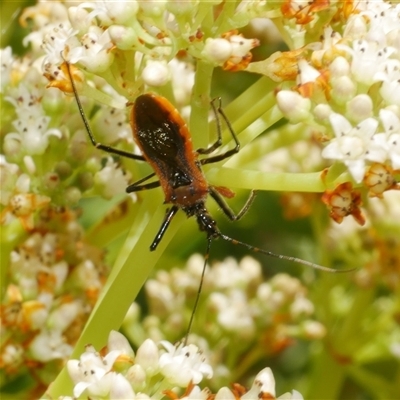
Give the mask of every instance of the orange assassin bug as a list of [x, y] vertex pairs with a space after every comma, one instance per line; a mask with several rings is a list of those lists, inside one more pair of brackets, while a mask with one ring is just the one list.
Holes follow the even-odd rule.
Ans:
[[[207, 181], [201, 169], [202, 165], [218, 162], [231, 156], [240, 151], [240, 143], [229, 121], [221, 107], [220, 98], [218, 108], [214, 99], [211, 103], [217, 122], [217, 140], [208, 147], [194, 150], [189, 130], [184, 120], [177, 110], [166, 98], [153, 93], [149, 93], [138, 96], [133, 104], [130, 117], [134, 140], [143, 154], [137, 155], [96, 142], [80, 101], [68, 62], [66, 62], [67, 69], [78, 108], [91, 142], [98, 149], [120, 156], [148, 162], [155, 172], [150, 174], [130, 185], [126, 189], [127, 193], [151, 189], [161, 186], [165, 196], [164, 204], [171, 204], [158, 232], [150, 246], [150, 251], [155, 251], [170, 223], [177, 212], [181, 210], [189, 217], [195, 217], [200, 230], [205, 232], [207, 237], [207, 245], [203, 270], [186, 337], [190, 331], [202, 288], [203, 279], [206, 265], [209, 256], [212, 240], [221, 239], [246, 248], [251, 251], [272, 257], [282, 259], [330, 272], [349, 272], [331, 269], [299, 258], [277, 254], [267, 251], [230, 237], [222, 233], [218, 228], [216, 222], [209, 213], [205, 204], [208, 194], [213, 198], [227, 217], [233, 221], [240, 219], [248, 210], [255, 196], [254, 190], [240, 212], [236, 215], [222, 197], [233, 197], [234, 193], [229, 188], [212, 186]], [[235, 147], [223, 153], [200, 159], [199, 156], [211, 154], [222, 145], [222, 136], [219, 115], [223, 118], [235, 143]], [[159, 180], [143, 183], [156, 176]]]

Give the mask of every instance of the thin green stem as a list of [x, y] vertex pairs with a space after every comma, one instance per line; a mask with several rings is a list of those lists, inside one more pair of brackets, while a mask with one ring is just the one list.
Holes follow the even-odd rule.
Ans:
[[210, 101], [211, 81], [213, 70], [213, 65], [203, 61], [198, 61], [196, 71], [196, 75], [191, 104], [190, 129], [192, 137], [196, 147], [206, 147], [209, 142], [208, 128], [208, 124], [207, 124], [210, 106]]
[[[129, 307], [139, 291], [144, 284], [153, 268], [171, 239], [184, 219], [183, 215], [176, 216], [156, 251], [150, 252], [149, 247], [163, 219], [166, 209], [162, 206], [157, 207], [159, 200], [158, 196], [147, 196], [147, 201], [143, 203], [137, 219], [133, 223], [132, 227], [115, 263], [113, 269], [90, 317], [72, 353], [71, 358], [79, 358], [87, 344], [91, 344], [98, 349], [106, 345], [109, 332], [114, 329], [119, 329]], [[48, 394], [53, 398], [72, 393], [72, 384], [64, 368], [49, 389]]]
[[[363, 341], [359, 334], [362, 330], [361, 323], [366, 319], [362, 317], [368, 311], [368, 307], [374, 295], [374, 290], [358, 290], [353, 301], [353, 305], [341, 323], [337, 324], [333, 321], [327, 321], [327, 325], [333, 327], [337, 328], [330, 332], [330, 338], [326, 341], [327, 345], [319, 352], [315, 359], [313, 370], [310, 377], [311, 386], [306, 398], [313, 399], [332, 399], [339, 398], [347, 372], [346, 363], [350, 362], [356, 353]], [[324, 302], [318, 304], [325, 304], [324, 308], [328, 307], [329, 302], [326, 298]], [[324, 315], [331, 314], [329, 309]]]
[[269, 173], [265, 172], [232, 168], [223, 168], [211, 168], [207, 173], [207, 178], [211, 184], [222, 185], [233, 188], [280, 191], [318, 192], [323, 192], [325, 187], [321, 178], [321, 172], [311, 173]]

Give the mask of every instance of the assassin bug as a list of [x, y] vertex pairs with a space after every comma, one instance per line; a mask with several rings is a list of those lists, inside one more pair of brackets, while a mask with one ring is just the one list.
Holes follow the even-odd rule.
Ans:
[[[161, 186], [164, 192], [165, 198], [164, 203], [173, 205], [168, 210], [159, 230], [150, 246], [150, 251], [155, 251], [175, 214], [180, 210], [186, 213], [187, 217], [195, 217], [200, 230], [205, 232], [207, 237], [207, 244], [204, 265], [197, 295], [188, 328], [186, 338], [190, 331], [201, 291], [206, 264], [209, 256], [212, 240], [220, 239], [245, 247], [251, 251], [305, 265], [317, 269], [330, 272], [341, 272], [299, 258], [277, 254], [271, 252], [232, 238], [222, 233], [218, 228], [216, 222], [209, 213], [205, 204], [208, 194], [213, 198], [227, 217], [233, 221], [240, 219], [248, 210], [255, 196], [254, 190], [238, 215], [234, 213], [222, 197], [231, 197], [235, 194], [227, 188], [213, 186], [208, 183], [201, 169], [202, 165], [218, 162], [231, 156], [240, 151], [240, 143], [228, 119], [222, 109], [220, 99], [216, 107], [214, 99], [211, 103], [217, 122], [217, 139], [213, 144], [206, 148], [194, 150], [190, 134], [187, 125], [175, 107], [164, 97], [151, 93], [140, 95], [132, 104], [131, 123], [134, 139], [143, 155], [137, 155], [99, 143], [95, 139], [81, 104], [70, 69], [70, 65], [66, 62], [67, 69], [78, 108], [92, 144], [97, 148], [106, 152], [133, 159], [148, 162], [155, 171], [127, 187], [125, 191], [129, 193], [138, 191], [151, 189]], [[219, 115], [223, 118], [235, 143], [235, 147], [223, 153], [200, 159], [199, 156], [211, 154], [221, 146], [222, 142], [221, 124]], [[143, 183], [156, 176], [159, 180], [148, 183]]]

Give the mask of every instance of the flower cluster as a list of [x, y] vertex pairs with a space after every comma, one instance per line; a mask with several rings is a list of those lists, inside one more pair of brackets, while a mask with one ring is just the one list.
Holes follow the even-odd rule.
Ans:
[[[245, 257], [239, 264], [232, 257], [216, 264], [206, 270], [200, 303], [195, 318], [193, 329], [194, 335], [188, 337], [203, 348], [212, 348], [218, 343], [219, 350], [214, 350], [210, 359], [215, 371], [213, 383], [229, 382], [231, 368], [240, 361], [252, 360], [250, 366], [268, 355], [277, 355], [295, 343], [295, 339], [316, 340], [325, 336], [326, 330], [322, 324], [313, 319], [314, 305], [307, 297], [306, 289], [299, 280], [286, 274], [278, 274], [263, 282], [260, 263], [249, 257]], [[138, 343], [146, 337], [150, 337], [154, 340], [164, 340], [175, 341], [185, 336], [197, 292], [204, 261], [200, 255], [192, 255], [185, 268], [173, 268], [170, 272], [158, 270], [156, 279], [150, 279], [145, 285], [151, 314], [140, 321], [138, 306], [133, 306], [124, 323], [124, 329], [132, 341]], [[224, 356], [225, 351], [230, 351], [230, 365], [225, 365]], [[229, 342], [235, 342], [236, 346], [228, 350]], [[258, 350], [263, 342], [263, 352]]]
[[[314, 120], [314, 130], [319, 130], [321, 135], [334, 135], [322, 151], [322, 158], [339, 161], [345, 165], [356, 183], [361, 183], [372, 165], [378, 163], [389, 168], [392, 178], [388, 184], [383, 186], [379, 194], [386, 190], [393, 188], [395, 171], [400, 170], [400, 120], [398, 86], [400, 63], [399, 31], [397, 27], [399, 6], [382, 1], [366, 1], [354, 6], [353, 12], [349, 13], [344, 9], [338, 9], [338, 14], [347, 21], [335, 31], [334, 25], [325, 27], [319, 24], [318, 16], [314, 14], [311, 18], [323, 35], [322, 41], [313, 43], [308, 42], [306, 36], [296, 38], [304, 46], [302, 50], [292, 51], [271, 58], [249, 68], [262, 71], [276, 80], [284, 81], [282, 89], [277, 95], [277, 104], [285, 116], [293, 123], [307, 124]], [[275, 69], [281, 64], [288, 65], [293, 62], [297, 63], [298, 73], [282, 69], [278, 77]], [[301, 22], [297, 19], [297, 24], [291, 27], [292, 31], [310, 22], [307, 18]], [[287, 84], [295, 77], [297, 86], [291, 91]]]
[[[36, 231], [11, 251], [9, 260], [4, 260], [9, 266], [9, 277], [1, 307], [1, 321], [2, 325], [1, 340], [0, 364], [10, 377], [18, 375], [24, 369], [43, 384], [48, 385], [55, 376], [57, 369], [61, 367], [71, 354], [75, 343], [91, 310], [94, 305], [103, 286], [107, 270], [103, 261], [103, 252], [85, 243], [83, 239], [83, 231], [72, 211], [46, 209], [41, 211], [40, 220], [36, 222]], [[52, 226], [63, 225], [63, 229], [52, 230]]]
[[[169, 2], [150, 3], [131, 1], [127, 2], [121, 1], [116, 5], [105, 2], [84, 3], [62, 10], [63, 16], [61, 24], [59, 14], [39, 35], [35, 33], [27, 36], [25, 40], [35, 46], [41, 46], [46, 54], [42, 63], [46, 76], [51, 82], [51, 86], [65, 89], [65, 74], [59, 69], [64, 60], [80, 65], [87, 71], [102, 77], [118, 92], [130, 97], [144, 85], [155, 88], [164, 87], [168, 84], [173, 89], [175, 97], [180, 104], [188, 103], [194, 81], [193, 59], [203, 60], [215, 66], [222, 66], [227, 70], [242, 70], [248, 65], [252, 57], [250, 50], [259, 45], [258, 39], [247, 39], [234, 30], [248, 22], [245, 11], [240, 9], [232, 10], [232, 15], [224, 15], [224, 18], [231, 18], [228, 24], [221, 23], [210, 38], [205, 28], [209, 12], [201, 2], [186, 2], [179, 5]], [[33, 20], [39, 25], [43, 13], [47, 12], [47, 4], [43, 3], [37, 10], [37, 17]], [[124, 56], [130, 51], [135, 51], [135, 59], [130, 61]], [[178, 57], [178, 52], [185, 48], [185, 57]], [[111, 99], [106, 99], [103, 95], [103, 101], [110, 105], [114, 105]], [[115, 63], [115, 58], [121, 58], [119, 67]], [[186, 23], [188, 19], [193, 19], [192, 24]], [[33, 17], [30, 11], [26, 16]], [[86, 94], [86, 88], [81, 93]], [[122, 78], [125, 82], [121, 86]]]
[[[275, 380], [270, 368], [265, 368], [257, 374], [249, 391], [242, 386], [236, 384], [233, 391], [226, 387], [221, 387], [215, 395], [207, 388], [201, 389], [198, 385], [202, 380], [211, 378], [213, 372], [211, 367], [195, 345], [174, 345], [166, 341], [161, 341], [158, 347], [155, 342], [149, 339], [142, 343], [135, 354], [124, 336], [114, 330], [110, 332], [107, 347], [98, 352], [90, 345], [86, 346], [85, 352], [81, 355], [79, 360], [69, 360], [67, 364], [68, 372], [75, 385], [73, 391], [74, 398], [107, 399], [157, 399], [162, 397], [176, 399], [181, 393], [185, 399], [223, 399], [230, 398], [243, 399], [264, 398], [275, 399]], [[300, 392], [294, 391], [277, 398], [303, 400]], [[72, 399], [72, 397], [62, 396], [64, 400]]]
[[[2, 286], [0, 363], [3, 393], [10, 398], [37, 398], [47, 389], [48, 399], [67, 394], [83, 398], [126, 398], [259, 399], [276, 398], [272, 371], [259, 366], [274, 364], [287, 391], [295, 378], [308, 398], [350, 398], [347, 387], [359, 388], [359, 397], [396, 398], [399, 384], [380, 373], [382, 363], [395, 366], [399, 353], [398, 300], [400, 261], [398, 198], [400, 161], [399, 38], [399, 4], [379, 0], [332, 2], [287, 0], [201, 1], [197, 0], [64, 2], [41, 0], [20, 12], [18, 29], [12, 24], [1, 31], [10, 47], [1, 49], [1, 149], [0, 162], [1, 280]], [[232, 257], [208, 269], [188, 345], [171, 345], [186, 335], [204, 262], [201, 256], [192, 256], [183, 270], [160, 271], [147, 285], [148, 308], [132, 302], [159, 259], [165, 269], [196, 245], [195, 237], [205, 241], [203, 233], [192, 234], [190, 222], [181, 228], [179, 248], [173, 245], [159, 258], [180, 223], [178, 214], [155, 252], [147, 250], [165, 214], [159, 190], [126, 196], [125, 187], [152, 174], [148, 165], [96, 150], [88, 136], [88, 126], [97, 142], [136, 155], [139, 151], [133, 142], [129, 113], [136, 96], [149, 91], [163, 96], [176, 106], [188, 124], [195, 148], [214, 144], [215, 121], [209, 119], [211, 98], [221, 94], [224, 111], [241, 144], [241, 152], [220, 163], [201, 165], [208, 182], [220, 193], [232, 193], [225, 188], [285, 191], [282, 214], [290, 218], [308, 215], [310, 224], [300, 222], [289, 230], [279, 217], [274, 200], [256, 201], [242, 226], [266, 248], [277, 249], [276, 244], [293, 242], [304, 258], [321, 257], [323, 266], [358, 269], [354, 274], [316, 276], [315, 271], [303, 271], [297, 279], [281, 273], [265, 281], [259, 264], [248, 257], [237, 263]], [[97, 352], [89, 345], [79, 361], [66, 359], [89, 343], [105, 343], [108, 333], [121, 326], [138, 349], [136, 355], [122, 336], [112, 331], [107, 348]], [[210, 154], [200, 154], [200, 158], [222, 154], [233, 147], [231, 142]], [[14, 13], [15, 2], [5, 2], [1, 17]], [[58, 374], [65, 364], [76, 387], [68, 391], [68, 374]], [[289, 50], [273, 52], [277, 35]], [[328, 212], [320, 207], [321, 193], [332, 220], [343, 224], [327, 223]], [[71, 76], [83, 107], [76, 106]], [[320, 249], [309, 243], [312, 229]], [[22, 31], [24, 51], [15, 42]], [[365, 227], [353, 227], [349, 214]], [[296, 391], [281, 398], [303, 398]], [[250, 72], [260, 79], [250, 87]], [[210, 389], [199, 388], [205, 378]], [[107, 264], [114, 264], [111, 275]]]

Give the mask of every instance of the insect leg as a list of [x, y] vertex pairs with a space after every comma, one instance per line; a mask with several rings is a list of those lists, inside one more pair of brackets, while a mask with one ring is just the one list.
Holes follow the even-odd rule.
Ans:
[[220, 114], [224, 120], [232, 137], [236, 144], [234, 148], [229, 150], [224, 153], [204, 159], [200, 160], [201, 165], [217, 162], [225, 159], [236, 153], [240, 151], [240, 143], [237, 137], [229, 120], [223, 110], [222, 110], [220, 97], [219, 99], [219, 104], [217, 109], [215, 105], [213, 100], [211, 104], [214, 112], [216, 116], [217, 126], [217, 141], [207, 149], [199, 149], [197, 152], [200, 154], [209, 154], [221, 145], [222, 141], [221, 122], [218, 114]]
[[[220, 97], [212, 100], [211, 103], [215, 117], [217, 125], [217, 139], [212, 145], [207, 148], [203, 148], [197, 149], [197, 153], [200, 154], [209, 154], [216, 150], [217, 148], [221, 146], [222, 142], [222, 134], [220, 121], [217, 110], [221, 108], [221, 99]], [[219, 100], [219, 104], [218, 109], [217, 109], [215, 105], [215, 100]]]
[[230, 220], [234, 221], [238, 220], [244, 216], [251, 206], [254, 200], [256, 195], [256, 191], [251, 191], [250, 195], [246, 202], [240, 211], [236, 215], [234, 212], [214, 187], [210, 187], [210, 195], [217, 203], [221, 208], [224, 213]]
[[94, 137], [89, 123], [86, 117], [86, 115], [83, 109], [82, 104], [78, 95], [76, 87], [70, 68], [70, 64], [66, 61], [65, 61], [67, 68], [68, 73], [71, 83], [73, 91], [79, 111], [85, 127], [89, 136], [91, 143], [97, 148], [104, 151], [121, 156], [137, 160], [145, 161], [144, 156], [138, 155], [108, 146], [97, 142]]
[[142, 183], [156, 175], [155, 173], [152, 173], [147, 176], [131, 184], [126, 188], [126, 192], [129, 193], [144, 190], [155, 188], [160, 186], [160, 182], [158, 181], [147, 183], [149, 184], [139, 185]]
[[157, 234], [150, 247], [150, 251], [154, 251], [157, 247], [166, 231], [172, 219], [179, 209], [179, 207], [175, 205], [173, 206], [172, 206], [170, 210], [168, 210], [163, 222]]

